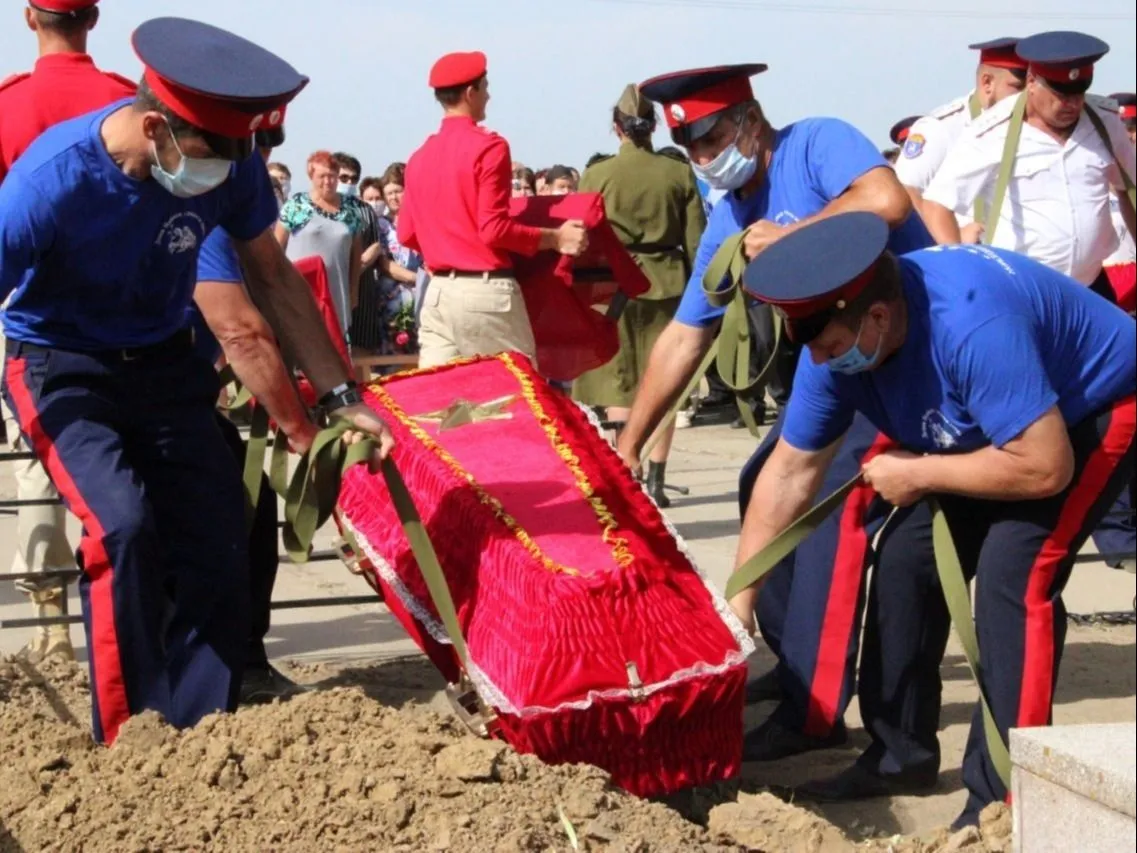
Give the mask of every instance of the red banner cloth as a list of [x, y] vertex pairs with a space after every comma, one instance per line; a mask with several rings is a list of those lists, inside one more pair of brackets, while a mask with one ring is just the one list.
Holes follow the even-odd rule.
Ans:
[[1131, 313], [1137, 310], [1137, 265], [1133, 262], [1110, 265], [1103, 268], [1111, 287], [1116, 303], [1127, 312]]
[[[390, 426], [397, 440], [393, 454], [436, 548], [468, 647], [470, 675], [483, 699], [497, 711], [502, 736], [519, 751], [534, 753], [547, 763], [582, 762], [605, 768], [617, 784], [643, 797], [731, 778], [740, 767], [743, 689], [751, 644], [720, 593], [702, 576], [676, 533], [584, 411], [566, 395], [550, 387], [522, 355], [509, 353], [389, 376], [367, 386], [365, 400]], [[458, 677], [457, 661], [381, 477], [355, 465], [344, 477], [338, 506], [339, 522], [356, 536], [369, 582], [381, 591], [392, 612], [451, 682]], [[458, 405], [483, 407], [476, 418], [444, 430], [440, 422]]]
[[[330, 337], [340, 355], [347, 370], [351, 373], [353, 368], [347, 344], [339, 323], [337, 312], [330, 291], [329, 281], [325, 264], [321, 256], [310, 256], [295, 261], [294, 265], [308, 283]], [[315, 406], [317, 400], [315, 391], [307, 380], [300, 378], [298, 384], [301, 395], [308, 407]]]
[[537, 363], [542, 374], [551, 379], [568, 381], [611, 360], [619, 349], [617, 325], [591, 306], [607, 302], [619, 290], [631, 299], [648, 291], [651, 282], [620, 241], [606, 218], [603, 198], [599, 193], [574, 193], [569, 195], [520, 197], [512, 199], [510, 213], [523, 224], [553, 229], [570, 220], [581, 220], [588, 232], [589, 248], [576, 259], [549, 249], [531, 257], [514, 255], [514, 269], [522, 288], [537, 347]]

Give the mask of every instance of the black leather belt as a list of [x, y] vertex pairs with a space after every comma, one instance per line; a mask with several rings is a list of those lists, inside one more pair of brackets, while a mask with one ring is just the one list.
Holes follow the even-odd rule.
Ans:
[[431, 277], [465, 277], [508, 278], [514, 277], [514, 271], [510, 268], [504, 268], [495, 270], [479, 271], [449, 269], [431, 270]]
[[[165, 340], [153, 344], [136, 347], [81, 352], [95, 358], [120, 360], [125, 362], [153, 360], [187, 353], [192, 350], [195, 340], [195, 333], [193, 327], [180, 330]], [[50, 347], [8, 339], [5, 341], [7, 354], [14, 357], [27, 353], [47, 353], [58, 350], [75, 351], [62, 347]]]

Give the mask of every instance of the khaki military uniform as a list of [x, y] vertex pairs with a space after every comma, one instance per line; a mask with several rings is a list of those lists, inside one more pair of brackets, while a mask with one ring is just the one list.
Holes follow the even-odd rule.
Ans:
[[619, 322], [620, 351], [610, 362], [579, 377], [574, 384], [573, 397], [589, 406], [630, 407], [653, 345], [675, 313], [688, 280], [696, 249], [706, 224], [704, 206], [690, 165], [678, 158], [645, 150], [625, 141], [617, 154], [594, 162], [582, 174], [579, 190], [602, 193], [609, 223], [652, 283], [648, 292], [628, 302]]

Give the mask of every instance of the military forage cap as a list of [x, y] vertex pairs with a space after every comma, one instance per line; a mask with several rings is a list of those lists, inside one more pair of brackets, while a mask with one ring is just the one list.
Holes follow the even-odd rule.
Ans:
[[624, 89], [616, 105], [617, 110], [625, 115], [645, 119], [651, 119], [654, 111], [652, 102], [642, 94], [636, 84], [630, 83]]

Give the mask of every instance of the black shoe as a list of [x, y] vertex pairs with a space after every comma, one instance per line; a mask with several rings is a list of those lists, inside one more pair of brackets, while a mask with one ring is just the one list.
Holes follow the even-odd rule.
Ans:
[[712, 390], [707, 396], [701, 399], [699, 405], [700, 409], [710, 410], [724, 407], [734, 405], [735, 395], [728, 391], [720, 391]]
[[776, 668], [747, 682], [745, 690], [745, 705], [752, 705], [766, 701], [780, 701], [783, 696], [781, 683]]
[[821, 803], [836, 803], [857, 801], [871, 798], [927, 794], [935, 788], [938, 774], [928, 772], [881, 775], [873, 772], [859, 764], [855, 764], [836, 776], [807, 783], [794, 789], [794, 797]]
[[285, 700], [301, 693], [308, 692], [312, 689], [292, 681], [268, 663], [262, 666], [251, 666], [246, 668], [239, 694], [239, 705], [267, 704], [277, 699]]
[[790, 728], [772, 717], [759, 726], [744, 735], [743, 754], [743, 762], [773, 761], [812, 751], [843, 746], [848, 740], [846, 726], [839, 720], [827, 736], [821, 737], [807, 735], [798, 730]]
[[671, 503], [664, 490], [666, 463], [658, 463], [649, 461], [646, 478], [647, 491], [660, 509], [670, 508]]

